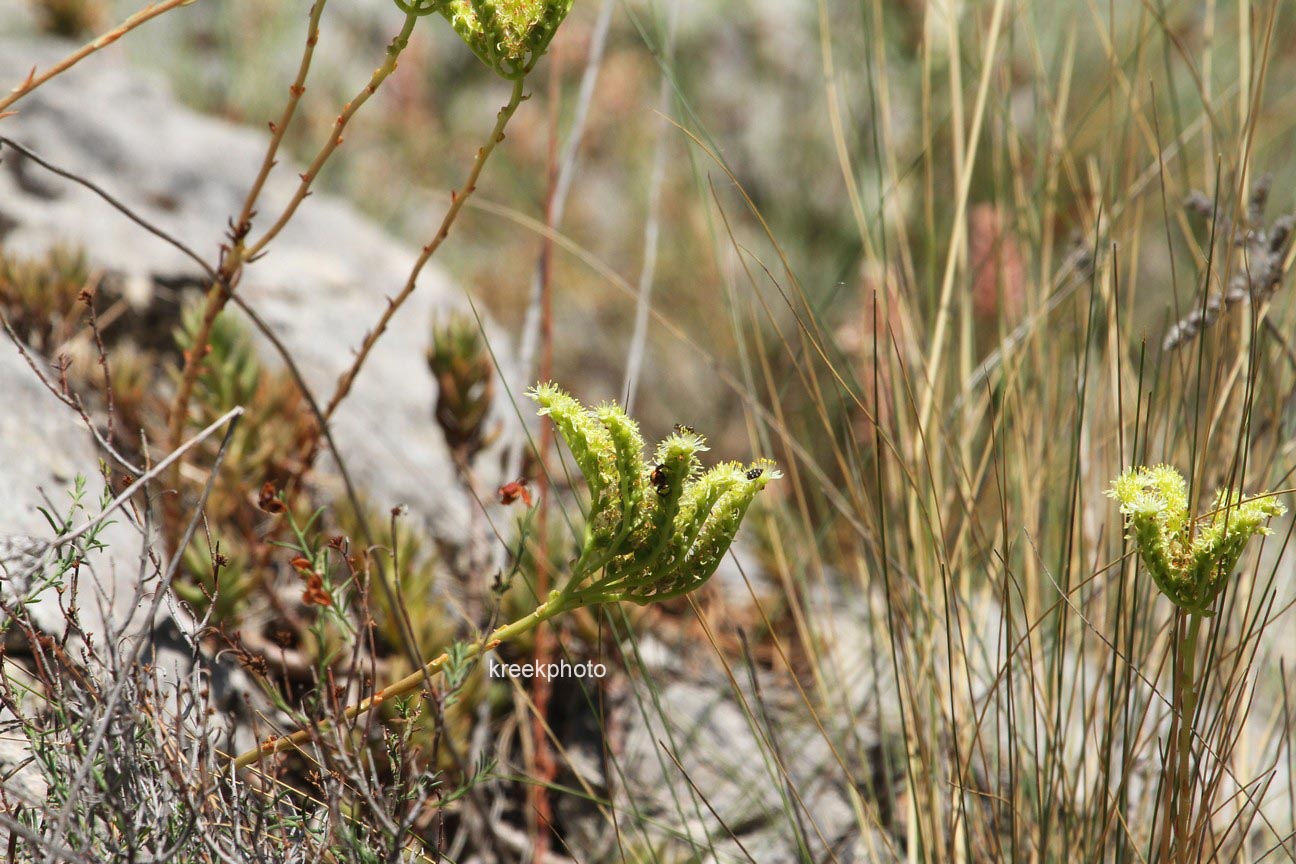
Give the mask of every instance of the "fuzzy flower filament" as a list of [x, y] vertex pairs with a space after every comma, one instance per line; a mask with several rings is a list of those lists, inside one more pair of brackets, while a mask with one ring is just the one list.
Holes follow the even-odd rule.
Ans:
[[589, 512], [598, 516], [587, 520], [584, 547], [590, 550], [609, 545], [614, 527], [610, 524], [608, 496], [617, 494], [619, 483], [615, 462], [615, 446], [607, 429], [578, 402], [568, 394], [551, 383], [535, 387], [528, 395], [539, 405], [539, 414], [550, 418], [569, 449], [587, 485], [591, 499]]

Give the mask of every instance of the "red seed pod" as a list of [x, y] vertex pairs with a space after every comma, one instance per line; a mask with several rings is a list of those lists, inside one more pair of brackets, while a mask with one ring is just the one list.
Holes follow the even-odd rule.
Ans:
[[521, 499], [527, 507], [533, 506], [533, 498], [527, 486], [527, 482], [524, 478], [502, 484], [498, 489], [497, 493], [500, 503], [504, 505], [510, 505]]
[[262, 487], [258, 499], [258, 507], [265, 512], [278, 515], [286, 512], [286, 507], [283, 502], [278, 496], [278, 491], [272, 482], [267, 481]]

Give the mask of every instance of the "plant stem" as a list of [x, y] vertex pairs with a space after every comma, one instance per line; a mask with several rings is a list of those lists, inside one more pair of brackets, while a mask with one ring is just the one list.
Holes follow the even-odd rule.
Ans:
[[236, 236], [245, 236], [249, 230], [257, 202], [271, 172], [277, 163], [276, 157], [305, 89], [305, 85], [319, 38], [320, 23], [326, 0], [316, 0], [310, 11], [307, 36], [295, 81], [289, 87], [289, 97], [277, 123], [271, 123], [272, 136], [257, 176], [247, 194], [240, 215], [234, 223]]
[[[399, 293], [394, 297], [390, 297], [375, 327], [366, 333], [351, 365], [339, 377], [332, 395], [317, 417], [318, 426], [301, 447], [300, 466], [285, 485], [289, 485], [304, 474], [314, 462], [320, 438], [329, 436], [328, 425], [338, 408], [349, 394], [356, 379], [373, 348], [385, 332], [398, 310], [416, 289], [418, 276], [444, 241], [467, 201], [476, 190], [476, 186], [487, 160], [504, 137], [505, 128], [520, 105], [526, 100], [524, 78], [514, 82], [510, 100], [498, 113], [496, 123], [484, 145], [479, 148], [462, 191], [452, 191], [451, 202], [433, 239], [423, 247]], [[253, 245], [248, 258], [260, 248], [266, 238]]]
[[1190, 612], [1188, 629], [1179, 646], [1179, 665], [1175, 688], [1175, 703], [1180, 717], [1175, 748], [1176, 765], [1174, 776], [1176, 781], [1174, 820], [1174, 850], [1175, 860], [1184, 864], [1191, 859], [1188, 834], [1192, 807], [1193, 786], [1191, 770], [1192, 741], [1198, 696], [1195, 680], [1195, 663], [1199, 636], [1203, 615]]
[[[318, 37], [318, 26], [325, 2], [318, 0], [312, 8], [305, 47], [297, 77], [289, 88], [289, 99], [274, 131], [258, 174], [247, 196], [237, 222], [233, 226], [230, 242], [224, 249], [216, 277], [207, 292], [202, 317], [189, 351], [185, 356], [179, 385], [171, 406], [168, 427], [168, 440], [173, 450], [182, 438], [191, 402], [215, 321], [232, 297], [245, 264], [255, 259], [291, 219], [310, 191], [310, 187], [325, 162], [343, 142], [343, 131], [353, 116], [395, 70], [400, 53], [405, 49], [419, 16], [408, 14], [402, 28], [389, 45], [384, 63], [375, 70], [369, 81], [338, 115], [329, 138], [300, 178], [299, 186], [290, 202], [263, 236], [249, 245], [245, 243], [257, 199], [275, 162], [275, 157], [302, 94]], [[164, 523], [169, 535], [178, 521], [180, 501], [178, 496], [169, 496], [164, 507]], [[172, 487], [178, 489], [180, 478], [178, 464], [168, 477]]]
[[[485, 651], [493, 649], [503, 642], [512, 640], [532, 630], [545, 621], [576, 608], [577, 605], [555, 594], [526, 616], [496, 629], [486, 639], [470, 644], [464, 655], [464, 659], [475, 659]], [[342, 715], [342, 720], [351, 720], [362, 715], [388, 699], [403, 696], [419, 689], [430, 682], [431, 677], [439, 673], [450, 658], [449, 652], [443, 652], [412, 673], [375, 692], [372, 696], [346, 708]], [[311, 738], [313, 732], [325, 732], [335, 728], [336, 722], [323, 721], [313, 727], [306, 727], [282, 738], [270, 737], [259, 746], [236, 757], [232, 763], [236, 771], [253, 764], [267, 756], [290, 749], [296, 749]]]
[[401, 29], [388, 45], [385, 62], [373, 72], [369, 81], [344, 107], [336, 118], [328, 139], [317, 153], [305, 172], [300, 175], [300, 183], [292, 198], [276, 220], [259, 239], [248, 245], [244, 260], [252, 260], [276, 237], [291, 220], [300, 205], [310, 193], [311, 186], [324, 165], [344, 140], [343, 134], [349, 122], [359, 110], [397, 68], [399, 57], [407, 46], [419, 16], [411, 12], [406, 16]]
[[[553, 687], [547, 677], [535, 676], [532, 680], [532, 773], [536, 780], [530, 787], [528, 797], [529, 825], [534, 828], [532, 861], [541, 864], [547, 860], [553, 824], [553, 808], [547, 791], [558, 773], [545, 732], [548, 724], [548, 708]], [[536, 590], [540, 597], [549, 592], [550, 578], [548, 521], [550, 501], [548, 486], [550, 471], [549, 456], [552, 445], [553, 427], [547, 423], [542, 426], [537, 454], [540, 465], [538, 476], [539, 507], [537, 513]], [[553, 363], [552, 269], [553, 239], [547, 235], [542, 242], [538, 265], [541, 307], [540, 335], [541, 339], [540, 380], [551, 380]], [[553, 231], [557, 228], [556, 193], [558, 178], [557, 160], [560, 93], [560, 63], [556, 60], [550, 65], [548, 95], [550, 115], [547, 163], [546, 226]], [[553, 651], [552, 634], [540, 630], [534, 644], [534, 658], [537, 668], [549, 662]]]
[[514, 84], [509, 102], [498, 113], [496, 123], [485, 144], [478, 150], [464, 188], [451, 194], [451, 203], [433, 239], [423, 247], [410, 272], [405, 284], [397, 295], [389, 300], [375, 327], [367, 333], [351, 365], [340, 377], [324, 412], [326, 420], [331, 419], [335, 411], [348, 394], [366, 359], [400, 307], [415, 290], [420, 272], [448, 236], [450, 229], [466, 202], [476, 190], [476, 185], [486, 162], [498, 144], [504, 140], [504, 130], [512, 116], [525, 99], [523, 79], [518, 79]]
[[183, 5], [187, 5], [194, 0], [167, 0], [149, 6], [130, 16], [116, 27], [82, 46], [39, 75], [34, 66], [27, 78], [0, 101], [0, 119], [13, 113], [5, 110], [43, 84], [66, 71], [90, 55], [115, 42], [127, 33], [152, 19]]
[[255, 194], [263, 187], [265, 178], [304, 88], [304, 80], [318, 35], [317, 24], [323, 5], [318, 3], [313, 9], [307, 44], [297, 79], [289, 89], [290, 95], [284, 113], [267, 149], [267, 153], [236, 227], [234, 242], [227, 250], [219, 270], [220, 276], [209, 290], [203, 318], [190, 353], [186, 360], [179, 389], [172, 408], [169, 433], [172, 442], [178, 441], [182, 434], [188, 407], [196, 381], [204, 349], [210, 336], [214, 320], [227, 303], [242, 266], [260, 254], [288, 223], [310, 192], [311, 185], [326, 161], [343, 142], [343, 131], [352, 118], [396, 68], [400, 54], [406, 47], [418, 17], [410, 13], [388, 47], [385, 62], [375, 70], [369, 81], [343, 109], [336, 119], [329, 137], [300, 179], [296, 192], [275, 221], [258, 240], [245, 246], [244, 242], [255, 203]]

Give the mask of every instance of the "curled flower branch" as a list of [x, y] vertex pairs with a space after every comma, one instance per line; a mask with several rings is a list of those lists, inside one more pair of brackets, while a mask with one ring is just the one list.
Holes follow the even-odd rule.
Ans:
[[[528, 615], [492, 631], [483, 641], [461, 648], [458, 658], [468, 661], [558, 616], [592, 604], [628, 601], [643, 605], [690, 592], [704, 584], [718, 568], [757, 493], [780, 475], [771, 460], [759, 460], [747, 466], [725, 461], [703, 472], [697, 455], [707, 449], [703, 436], [682, 426], [658, 445], [651, 463], [644, 459], [645, 444], [635, 422], [615, 403], [588, 409], [556, 385], [549, 383], [534, 387], [528, 394], [553, 423], [567, 444], [592, 495], [580, 551], [564, 586], [554, 591]], [[450, 662], [451, 652], [442, 653], [409, 675], [344, 710], [342, 720], [352, 720], [386, 700], [416, 691]], [[283, 738], [273, 737], [233, 760], [234, 769], [246, 767], [269, 755], [302, 746], [314, 731], [305, 727]], [[326, 731], [332, 724], [322, 722], [315, 730]]]
[[[444, 0], [440, 2], [424, 0], [420, 9], [436, 8], [450, 23], [461, 38], [476, 55], [502, 77], [513, 80], [525, 77], [544, 54], [562, 22], [570, 11], [573, 0]], [[404, 9], [408, 6], [397, 0], [397, 4]]]

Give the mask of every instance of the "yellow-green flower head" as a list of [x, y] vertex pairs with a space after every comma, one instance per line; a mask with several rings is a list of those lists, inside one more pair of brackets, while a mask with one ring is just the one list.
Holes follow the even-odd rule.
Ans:
[[1270, 533], [1267, 523], [1271, 518], [1285, 514], [1286, 508], [1268, 492], [1247, 500], [1237, 491], [1220, 491], [1210, 512], [1195, 520], [1189, 520], [1186, 484], [1177, 470], [1165, 464], [1150, 468], [1138, 466], [1121, 474], [1107, 494], [1120, 503], [1130, 538], [1134, 540], [1144, 562], [1159, 587], [1174, 603], [1196, 614], [1207, 614], [1252, 536]]
[[572, 6], [572, 0], [448, 0], [438, 8], [455, 30], [480, 59], [505, 78], [515, 79], [526, 75], [544, 53], [557, 30]]
[[528, 394], [540, 405], [540, 414], [551, 417], [590, 486], [591, 500], [581, 553], [574, 565], [572, 588], [590, 601], [628, 600], [643, 603], [689, 592], [706, 581], [714, 572], [730, 546], [754, 497], [767, 483], [781, 476], [771, 461], [761, 460], [746, 466], [726, 461], [702, 473], [698, 454], [707, 450], [705, 439], [687, 427], [679, 427], [658, 445], [650, 461], [643, 460], [644, 443], [637, 427], [620, 406], [611, 403], [589, 410], [552, 383], [535, 386]]
[[1187, 516], [1187, 491], [1184, 479], [1178, 471], [1170, 466], [1163, 464], [1150, 468], [1141, 466], [1124, 472], [1114, 482], [1112, 488], [1107, 494], [1121, 503], [1121, 512], [1127, 516], [1156, 518], [1169, 531], [1176, 532], [1184, 526]]
[[528, 394], [540, 407], [539, 414], [551, 418], [570, 450], [589, 487], [592, 498], [598, 499], [605, 491], [619, 485], [615, 462], [615, 449], [610, 432], [575, 399], [552, 382], [535, 386]]

